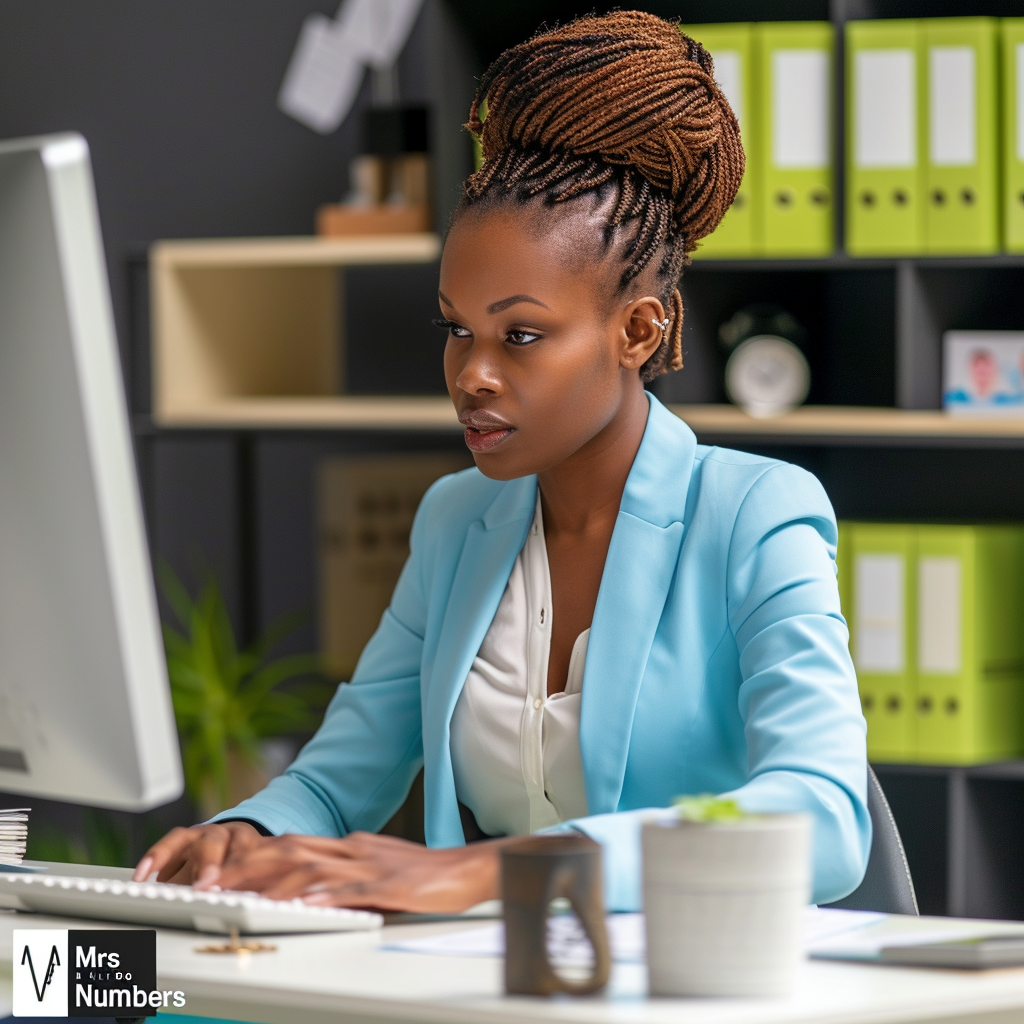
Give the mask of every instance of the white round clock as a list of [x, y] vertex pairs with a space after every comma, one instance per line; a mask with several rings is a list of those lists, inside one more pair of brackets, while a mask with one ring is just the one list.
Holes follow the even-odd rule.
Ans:
[[725, 373], [725, 384], [730, 400], [754, 417], [765, 418], [782, 415], [801, 404], [806, 399], [810, 385], [810, 371], [806, 358], [797, 346], [782, 337], [764, 334], [751, 337], [744, 341], [734, 350], [727, 363]]

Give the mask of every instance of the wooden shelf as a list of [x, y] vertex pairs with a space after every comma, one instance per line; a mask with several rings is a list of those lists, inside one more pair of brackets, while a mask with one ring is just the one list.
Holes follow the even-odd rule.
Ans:
[[415, 233], [337, 238], [291, 237], [159, 241], [151, 248], [151, 260], [163, 267], [280, 267], [331, 266], [431, 262], [440, 258], [441, 241], [438, 235], [431, 233]]
[[1004, 268], [1024, 268], [1024, 253], [1003, 253], [970, 256], [936, 255], [853, 257], [841, 252], [821, 257], [760, 257], [738, 258], [701, 257], [698, 251], [684, 273], [712, 271], [733, 272], [756, 271], [836, 271], [894, 269], [901, 265], [912, 265], [921, 269], [951, 269], [980, 270]]
[[[991, 419], [952, 417], [941, 412], [868, 408], [807, 406], [779, 418], [756, 420], [732, 405], [672, 405], [668, 407], [690, 425], [702, 440], [728, 439], [745, 443], [848, 444], [982, 443], [1001, 442], [1024, 445], [1024, 419]], [[461, 430], [448, 397], [303, 396], [223, 398], [190, 408], [180, 408], [158, 418], [158, 425], [172, 427], [259, 429], [351, 429], [374, 430]]]
[[806, 406], [780, 417], [768, 419], [754, 419], [732, 405], [669, 406], [703, 439], [716, 438], [742, 439], [751, 442], [829, 443], [910, 444], [948, 443], [965, 444], [993, 442], [1024, 445], [1024, 418], [992, 418], [951, 416], [943, 412], [857, 407]]
[[255, 397], [222, 399], [191, 409], [177, 409], [158, 418], [158, 425], [172, 427], [255, 429], [340, 429], [344, 430], [461, 431], [452, 402], [447, 396], [407, 397], [347, 396], [303, 397]]

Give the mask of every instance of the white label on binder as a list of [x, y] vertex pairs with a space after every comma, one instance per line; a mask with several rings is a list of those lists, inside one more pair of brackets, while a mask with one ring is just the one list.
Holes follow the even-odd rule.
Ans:
[[740, 52], [733, 50], [713, 50], [711, 54], [714, 62], [715, 74], [715, 80], [723, 93], [742, 127], [744, 118], [742, 98], [743, 78], [742, 60]]
[[855, 659], [857, 669], [864, 672], [898, 673], [904, 670], [904, 558], [898, 554], [861, 555], [856, 559], [855, 574]]
[[854, 71], [855, 165], [860, 168], [907, 168], [916, 166], [916, 116], [917, 106], [915, 82], [916, 72], [914, 52], [908, 49], [860, 50], [855, 55]]
[[931, 163], [936, 166], [973, 166], [976, 161], [976, 96], [975, 53], [973, 48], [968, 46], [932, 47], [929, 51], [929, 126]]
[[819, 169], [828, 167], [830, 162], [829, 143], [829, 56], [826, 51], [805, 49], [795, 50], [779, 50], [772, 52], [772, 150], [774, 167], [784, 169]]
[[1024, 161], [1024, 44], [1017, 44], [1015, 48], [1016, 72], [1016, 147], [1018, 160]]
[[961, 670], [962, 601], [961, 596], [962, 575], [961, 560], [955, 557], [928, 556], [920, 558], [918, 568], [918, 663], [920, 672], [940, 674], [958, 674]]

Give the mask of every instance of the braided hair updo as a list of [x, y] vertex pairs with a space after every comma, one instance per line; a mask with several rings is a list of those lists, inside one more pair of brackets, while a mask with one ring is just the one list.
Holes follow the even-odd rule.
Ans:
[[676, 284], [697, 242], [714, 230], [735, 198], [745, 166], [737, 119], [714, 79], [711, 55], [674, 24], [650, 14], [636, 11], [580, 18], [560, 28], [542, 32], [503, 53], [484, 74], [471, 108], [467, 128], [481, 140], [484, 162], [467, 180], [460, 209], [539, 199], [550, 205], [595, 193], [606, 209], [603, 251], [615, 249], [624, 264], [618, 290], [623, 292], [650, 266], [655, 266], [661, 298], [671, 322], [660, 346], [640, 370], [643, 381], [682, 366], [681, 342], [683, 303]]

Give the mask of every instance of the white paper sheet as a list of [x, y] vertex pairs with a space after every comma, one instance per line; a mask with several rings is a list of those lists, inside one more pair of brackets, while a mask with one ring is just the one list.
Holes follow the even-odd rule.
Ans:
[[383, 72], [394, 65], [408, 38], [423, 0], [343, 0], [335, 19], [314, 13], [305, 19], [278, 97], [278, 108], [323, 135], [334, 131], [346, 117], [359, 92], [367, 65]]
[[[504, 955], [504, 924], [499, 922], [445, 934], [386, 943], [381, 947], [387, 950], [446, 956], [477, 957], [500, 957]], [[886, 915], [872, 912], [850, 911], [813, 907], [806, 907], [801, 921], [805, 949], [811, 950], [821, 943], [843, 934], [881, 921]], [[552, 960], [557, 965], [576, 966], [588, 963], [592, 957], [592, 952], [577, 919], [572, 914], [549, 918], [548, 946]], [[623, 963], [642, 963], [646, 957], [643, 914], [612, 914], [606, 919], [613, 960]]]
[[351, 35], [341, 30], [335, 21], [319, 14], [313, 14], [306, 18], [279, 94], [278, 103], [281, 110], [307, 126], [323, 134], [331, 133], [340, 125], [351, 108], [360, 89], [365, 69], [359, 52]]

